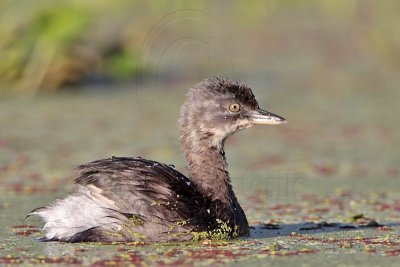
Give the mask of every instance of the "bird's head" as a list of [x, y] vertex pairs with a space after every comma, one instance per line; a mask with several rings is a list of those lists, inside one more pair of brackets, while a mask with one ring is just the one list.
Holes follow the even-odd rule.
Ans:
[[288, 122], [283, 118], [260, 108], [251, 89], [247, 85], [219, 78], [215, 78], [204, 80], [191, 88], [181, 109], [179, 121], [182, 139], [190, 137], [191, 141], [206, 139], [210, 141], [213, 145], [221, 144], [230, 135], [239, 130], [255, 125], [273, 125], [282, 124]]

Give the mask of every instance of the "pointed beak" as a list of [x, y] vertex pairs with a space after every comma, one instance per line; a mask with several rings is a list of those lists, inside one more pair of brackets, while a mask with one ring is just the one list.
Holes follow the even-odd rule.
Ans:
[[261, 109], [257, 109], [249, 114], [249, 118], [251, 122], [255, 125], [273, 125], [284, 124], [288, 122], [282, 117], [267, 111]]

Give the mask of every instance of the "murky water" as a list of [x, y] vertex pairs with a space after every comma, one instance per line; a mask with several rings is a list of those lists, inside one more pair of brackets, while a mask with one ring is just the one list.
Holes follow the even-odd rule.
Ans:
[[[211, 264], [262, 265], [296, 264], [299, 260], [305, 264], [315, 265], [328, 260], [334, 264], [349, 263], [395, 265], [400, 249], [399, 139], [399, 130], [393, 114], [399, 114], [399, 92], [389, 90], [382, 94], [372, 91], [364, 92], [350, 91], [324, 92], [299, 88], [295, 93], [289, 89], [275, 90], [261, 90], [260, 82], [255, 81], [254, 86], [261, 105], [287, 118], [290, 124], [278, 127], [260, 127], [242, 131], [227, 141], [226, 150], [235, 190], [253, 227], [251, 238], [216, 244], [67, 244], [55, 242], [39, 242], [41, 222], [33, 217], [23, 221], [29, 211], [65, 195], [72, 190], [72, 168], [81, 163], [111, 156], [140, 156], [174, 164], [179, 170], [184, 171], [184, 163], [177, 138], [176, 117], [186, 88], [163, 90], [120, 90], [113, 93], [84, 93], [43, 96], [33, 100], [3, 98], [0, 105], [0, 230], [0, 264], [26, 264], [53, 263], [59, 265], [79, 264], [105, 266], [114, 264], [129, 265], [207, 265]], [[364, 226], [374, 220], [380, 225]]]

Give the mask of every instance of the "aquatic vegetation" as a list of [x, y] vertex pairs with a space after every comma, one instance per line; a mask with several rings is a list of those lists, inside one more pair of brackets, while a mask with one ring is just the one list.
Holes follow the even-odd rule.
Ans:
[[238, 236], [239, 230], [236, 226], [233, 230], [228, 224], [228, 222], [225, 222], [219, 219], [216, 219], [218, 224], [218, 228], [209, 231], [195, 232], [191, 232], [194, 241], [198, 241], [208, 239], [219, 242], [220, 241], [225, 241], [229, 240], [233, 237], [234, 238]]
[[[157, 91], [157, 101], [149, 93], [153, 87], [145, 87], [141, 95], [153, 101], [138, 108], [136, 92], [105, 95], [55, 95], [50, 98], [39, 98], [34, 102], [2, 98], [0, 117], [0, 265], [38, 265], [51, 261], [54, 265], [129, 266], [165, 266], [230, 265], [253, 266], [269, 264], [279, 266], [307, 263], [315, 266], [332, 262], [344, 265], [354, 265], [354, 259], [365, 265], [390, 265], [398, 261], [400, 254], [400, 214], [398, 150], [399, 131], [394, 115], [399, 113], [398, 73], [393, 67], [400, 57], [394, 55], [398, 28], [397, 1], [317, 1], [285, 1], [269, 1], [267, 25], [259, 12], [250, 23], [242, 23], [240, 14], [227, 28], [236, 30], [232, 39], [241, 47], [233, 52], [236, 75], [251, 75], [264, 97], [285, 111], [291, 122], [285, 130], [255, 131], [239, 133], [249, 138], [231, 139], [229, 160], [234, 186], [250, 220], [252, 238], [226, 241], [211, 240], [210, 233], [200, 233], [196, 242], [156, 244], [143, 241], [129, 242], [75, 244], [38, 242], [42, 225], [37, 221], [23, 220], [27, 211], [57, 197], [62, 197], [72, 189], [64, 186], [71, 183], [71, 166], [103, 156], [124, 155], [153, 157], [177, 163], [177, 169], [183, 170], [176, 142], [166, 135], [176, 126], [167, 120], [175, 116], [170, 104], [187, 89], [177, 90], [175, 82], [164, 90]], [[23, 23], [31, 20], [36, 4], [31, 6], [25, 1], [4, 1], [24, 4], [29, 10], [22, 15], [17, 11], [3, 12], [0, 27], [1, 81], [18, 81], [31, 46], [13, 41], [17, 30], [10, 16]], [[154, 1], [150, 1], [154, 12], [147, 23], [138, 23], [144, 31], [166, 12]], [[104, 7], [98, 1], [80, 1], [91, 7], [94, 14]], [[234, 11], [252, 19], [251, 8]], [[263, 146], [253, 140], [283, 140]], [[135, 56], [129, 49], [118, 47], [117, 52]], [[83, 25], [90, 28], [97, 20], [90, 17]], [[258, 44], [248, 50], [243, 41]], [[254, 65], [241, 65], [243, 57]], [[298, 171], [298, 176], [287, 173], [288, 169]], [[313, 4], [312, 15], [305, 9]], [[251, 2], [252, 8], [264, 5]], [[232, 21], [221, 17], [222, 24]], [[291, 23], [288, 17], [296, 19], [296, 24]], [[168, 2], [168, 8], [179, 9]], [[241, 38], [245, 27], [247, 38]], [[309, 40], [319, 40], [319, 46]], [[152, 120], [160, 123], [153, 127]]]

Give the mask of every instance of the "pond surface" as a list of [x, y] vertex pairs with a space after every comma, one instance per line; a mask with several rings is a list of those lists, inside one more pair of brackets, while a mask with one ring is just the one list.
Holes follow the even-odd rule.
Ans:
[[39, 242], [41, 223], [36, 217], [23, 220], [29, 211], [64, 196], [73, 189], [73, 167], [81, 163], [112, 156], [140, 156], [173, 164], [184, 173], [185, 164], [180, 151], [175, 121], [186, 89], [167, 84], [167, 90], [117, 90], [111, 93], [86, 92], [39, 97], [33, 100], [4, 98], [0, 100], [0, 265], [13, 264], [29, 265], [47, 263], [57, 265], [127, 266], [132, 265], [184, 266], [233, 265], [248, 266], [313, 265], [329, 263], [333, 265], [396, 265], [400, 251], [399, 134], [398, 123], [393, 114], [399, 114], [399, 93], [395, 90], [382, 93], [375, 91], [316, 91], [300, 88], [295, 92], [288, 89], [263, 91], [260, 80], [252, 85], [261, 105], [288, 119], [289, 124], [277, 127], [260, 127], [242, 131], [227, 141], [226, 152], [235, 191], [252, 226], [250, 238], [218, 243], [151, 244], [143, 243], [111, 244], [70, 244], [54, 242]]

